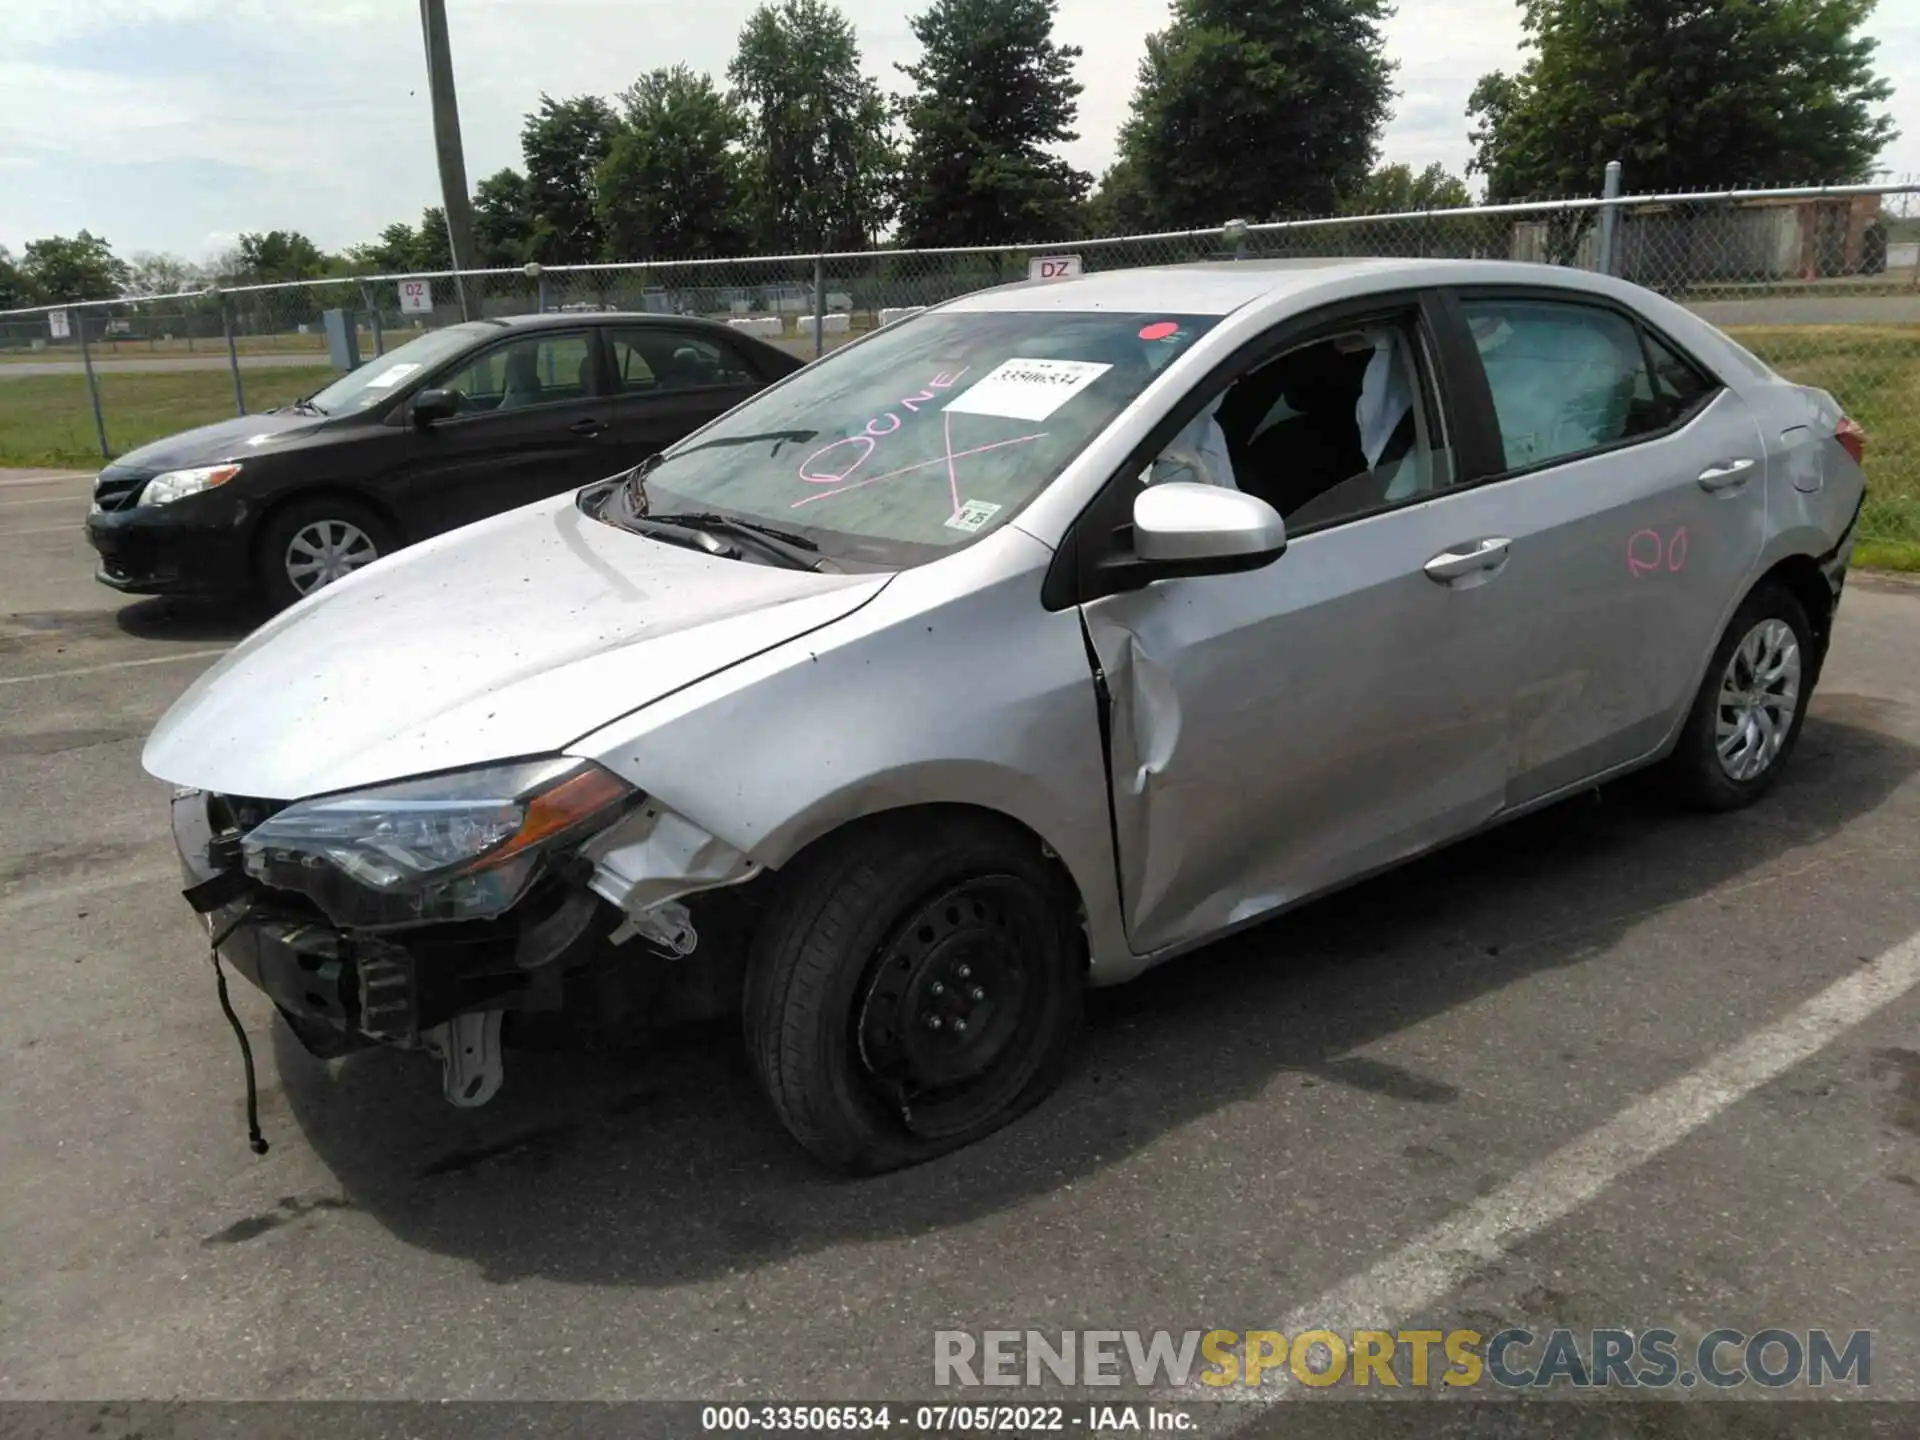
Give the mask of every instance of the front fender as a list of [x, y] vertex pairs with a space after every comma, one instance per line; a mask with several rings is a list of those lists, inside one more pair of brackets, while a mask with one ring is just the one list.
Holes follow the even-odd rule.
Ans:
[[1038, 599], [1049, 550], [1010, 528], [957, 555], [901, 575], [864, 609], [663, 699], [577, 742], [569, 751], [605, 764], [665, 805], [765, 868], [778, 869], [809, 844], [853, 821], [914, 805], [963, 804], [998, 812], [1031, 830], [1058, 855], [1081, 893], [1095, 980], [1122, 979], [1139, 967], [1120, 926], [1104, 763], [1092, 677], [1076, 611], [1046, 612]]

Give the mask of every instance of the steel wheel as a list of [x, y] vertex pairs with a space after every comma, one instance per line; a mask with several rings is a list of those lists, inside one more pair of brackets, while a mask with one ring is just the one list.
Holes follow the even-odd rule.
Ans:
[[286, 548], [283, 559], [287, 579], [296, 592], [303, 596], [379, 558], [378, 547], [370, 536], [358, 526], [346, 520], [324, 519], [306, 524], [296, 531]]
[[1736, 782], [1749, 782], [1765, 773], [1778, 758], [1788, 738], [1801, 701], [1802, 651], [1792, 627], [1779, 618], [1767, 618], [1752, 627], [1734, 650], [1723, 673], [1717, 698], [1714, 746], [1724, 774]]
[[1028, 883], [1011, 876], [985, 876], [965, 881], [928, 900], [904, 920], [870, 972], [857, 1015], [857, 1053], [870, 1085], [915, 1135], [932, 1137], [964, 1131], [1005, 1106], [1029, 1078], [1035, 1065], [1036, 1008], [1027, 1002], [1034, 982], [1030, 938], [1046, 921]]

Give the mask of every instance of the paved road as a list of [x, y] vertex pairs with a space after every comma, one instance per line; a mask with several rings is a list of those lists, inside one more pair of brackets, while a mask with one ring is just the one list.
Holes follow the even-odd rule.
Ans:
[[1527, 1327], [1874, 1328], [1873, 1390], [1890, 1399], [1920, 1392], [1920, 975], [1911, 938], [1920, 930], [1920, 588], [1856, 577], [1794, 770], [1764, 806], [1729, 818], [1674, 814], [1629, 788], [1563, 805], [1100, 996], [1074, 1078], [1032, 1117], [971, 1151], [905, 1174], [857, 1184], [824, 1178], [797, 1153], [757, 1097], [726, 1026], [626, 1054], [511, 1054], [504, 1094], [480, 1112], [449, 1111], [430, 1065], [380, 1052], [325, 1065], [307, 1058], [245, 986], [235, 996], [262, 1056], [267, 1157], [245, 1149], [238, 1065], [164, 835], [165, 788], [139, 772], [138, 750], [153, 721], [246, 622], [125, 605], [88, 579], [81, 482], [8, 476], [0, 498], [0, 1096], [0, 1397], [928, 1397], [936, 1329], [1251, 1328], [1297, 1321]]
[[[222, 353], [166, 356], [100, 356], [94, 362], [96, 372], [159, 373], [229, 369], [229, 358]], [[0, 381], [35, 376], [84, 374], [84, 364], [78, 360], [0, 361]], [[238, 357], [241, 368], [324, 367], [330, 362], [324, 353], [296, 352], [279, 354], [243, 354]]]

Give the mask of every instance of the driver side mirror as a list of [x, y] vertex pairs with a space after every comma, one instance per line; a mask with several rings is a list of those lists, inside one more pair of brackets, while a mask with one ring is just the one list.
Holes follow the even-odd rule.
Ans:
[[431, 388], [421, 391], [414, 399], [411, 412], [413, 423], [423, 427], [451, 417], [459, 412], [461, 401], [457, 391], [440, 388]]
[[1170, 481], [1144, 487], [1135, 497], [1132, 512], [1134, 561], [1151, 571], [1150, 577], [1230, 573], [1260, 568], [1283, 554], [1287, 543], [1285, 524], [1279, 513], [1264, 500], [1241, 491], [1210, 484]]

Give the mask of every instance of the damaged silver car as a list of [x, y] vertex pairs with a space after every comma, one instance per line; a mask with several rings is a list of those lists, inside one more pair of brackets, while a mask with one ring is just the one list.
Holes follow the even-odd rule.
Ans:
[[454, 1105], [484, 1104], [502, 1084], [502, 1033], [550, 1013], [627, 1031], [682, 1016], [739, 1013], [752, 1066], [795, 1139], [831, 1167], [864, 1173], [912, 1163], [976, 1140], [1042, 1099], [1067, 1066], [1084, 994], [1354, 879], [1626, 771], [1656, 765], [1693, 802], [1724, 810], [1759, 797], [1791, 753], [1828, 643], [1864, 491], [1861, 432], [1828, 394], [1792, 384], [1685, 309], [1621, 281], [1566, 270], [1492, 262], [1357, 260], [1141, 269], [979, 292], [878, 331], [796, 373], [629, 473], [470, 526], [375, 563], [292, 607], [228, 654], [173, 707], [145, 747], [146, 768], [179, 786], [173, 820], [190, 888], [221, 959], [257, 985], [318, 1055], [379, 1043], [435, 1054]]

